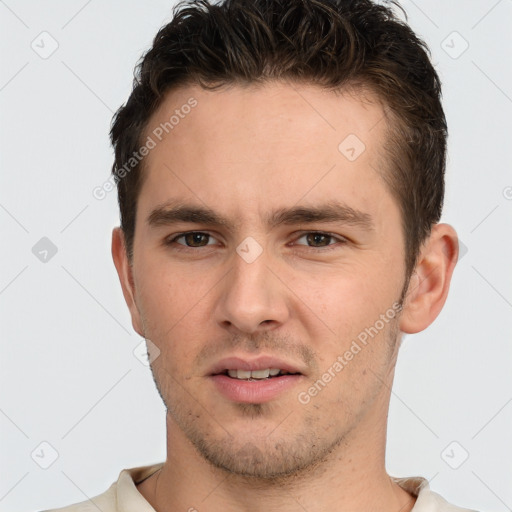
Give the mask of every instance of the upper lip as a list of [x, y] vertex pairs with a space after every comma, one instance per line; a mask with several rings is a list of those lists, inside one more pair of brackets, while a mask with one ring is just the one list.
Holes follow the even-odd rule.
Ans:
[[254, 371], [268, 369], [278, 369], [286, 371], [290, 373], [297, 373], [304, 374], [298, 366], [275, 357], [271, 356], [259, 356], [255, 358], [233, 356], [224, 358], [215, 363], [209, 370], [208, 375], [216, 375], [224, 372], [227, 370], [239, 370]]

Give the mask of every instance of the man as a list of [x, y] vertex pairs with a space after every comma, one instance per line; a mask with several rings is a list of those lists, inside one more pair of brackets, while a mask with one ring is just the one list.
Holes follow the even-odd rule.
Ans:
[[117, 113], [110, 133], [115, 150], [113, 173], [118, 189], [122, 226], [113, 230], [112, 253], [135, 331], [146, 339], [153, 377], [167, 410], [167, 458], [164, 463], [125, 470], [107, 492], [91, 500], [59, 510], [144, 511], [371, 511], [394, 512], [461, 511], [430, 490], [426, 479], [389, 477], [385, 468], [386, 423], [394, 370], [402, 334], [420, 332], [432, 323], [444, 305], [458, 254], [457, 234], [449, 225], [438, 223], [442, 210], [447, 128], [440, 100], [440, 84], [423, 42], [387, 7], [365, 0], [227, 0], [217, 5], [201, 1], [178, 5], [173, 20], [159, 31], [149, 52], [143, 57], [130, 99]]

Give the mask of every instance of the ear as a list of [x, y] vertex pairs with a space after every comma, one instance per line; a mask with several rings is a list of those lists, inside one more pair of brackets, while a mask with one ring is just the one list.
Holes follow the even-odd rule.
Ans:
[[459, 249], [457, 233], [449, 224], [438, 224], [433, 227], [429, 237], [422, 246], [415, 269], [411, 277], [404, 303], [403, 311], [400, 320], [400, 328], [402, 332], [410, 334], [420, 332], [429, 326], [439, 314], [446, 300], [453, 271], [457, 262]]
[[127, 256], [124, 233], [120, 227], [113, 228], [112, 237], [112, 256], [120, 281], [124, 297], [129, 309], [131, 315], [133, 328], [140, 336], [144, 337], [141, 318], [135, 299], [135, 288], [133, 276], [133, 270]]

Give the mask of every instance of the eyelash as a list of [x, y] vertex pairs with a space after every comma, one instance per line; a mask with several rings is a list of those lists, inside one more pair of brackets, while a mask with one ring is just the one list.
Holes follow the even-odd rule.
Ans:
[[[348, 240], [343, 237], [329, 233], [320, 231], [306, 231], [300, 233], [299, 239], [309, 234], [315, 234], [331, 238], [337, 240], [338, 244], [330, 244], [327, 246], [321, 247], [303, 246], [318, 252], [327, 252], [335, 249], [342, 245], [346, 244]], [[201, 234], [209, 237], [213, 237], [211, 234], [200, 231], [188, 231], [176, 235], [169, 239], [165, 239], [165, 245], [170, 246], [174, 246], [174, 250], [187, 252], [187, 251], [200, 249], [208, 247], [208, 245], [197, 247], [190, 247], [175, 241], [189, 234]]]

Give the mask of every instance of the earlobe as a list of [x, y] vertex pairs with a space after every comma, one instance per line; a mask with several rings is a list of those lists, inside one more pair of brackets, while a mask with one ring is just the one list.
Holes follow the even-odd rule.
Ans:
[[132, 322], [133, 329], [140, 335], [144, 337], [140, 315], [135, 298], [135, 288], [133, 276], [133, 270], [128, 259], [125, 243], [125, 239], [123, 231], [120, 227], [115, 227], [112, 233], [112, 245], [111, 249], [113, 259], [118, 275], [122, 289], [123, 295], [130, 311]]
[[423, 245], [419, 254], [418, 261], [410, 281], [400, 321], [400, 329], [404, 332], [410, 334], [420, 332], [429, 326], [437, 317], [445, 303], [448, 293], [451, 279], [458, 257], [458, 239], [455, 231], [449, 224], [438, 224], [433, 227], [430, 235]]

